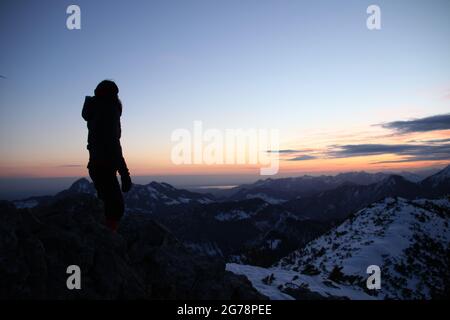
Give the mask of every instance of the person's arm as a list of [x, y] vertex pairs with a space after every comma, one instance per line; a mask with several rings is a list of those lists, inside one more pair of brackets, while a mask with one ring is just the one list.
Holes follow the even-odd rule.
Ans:
[[129, 170], [127, 166], [126, 162], [123, 156], [122, 155], [119, 159], [118, 166], [118, 171], [121, 176], [123, 176], [130, 175]]
[[92, 110], [92, 101], [93, 97], [87, 96], [86, 96], [82, 111], [82, 116], [84, 120], [88, 121], [91, 117], [93, 111]]
[[115, 157], [117, 162], [117, 169], [121, 177], [121, 182], [122, 190], [123, 192], [127, 192], [131, 189], [132, 185], [131, 176], [130, 178], [130, 173], [125, 160], [122, 153], [122, 149], [120, 143], [120, 141], [116, 147]]
[[127, 192], [131, 189], [132, 185], [132, 181], [130, 175], [129, 170], [127, 166], [124, 158], [122, 156], [121, 163], [121, 164], [118, 171], [121, 177], [121, 188], [123, 192]]

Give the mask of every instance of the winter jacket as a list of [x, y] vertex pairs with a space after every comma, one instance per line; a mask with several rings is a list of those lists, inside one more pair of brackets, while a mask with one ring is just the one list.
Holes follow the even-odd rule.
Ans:
[[120, 119], [122, 111], [122, 107], [120, 100], [96, 97], [89, 97], [87, 96], [83, 105], [82, 116], [87, 122], [88, 132], [88, 143], [87, 147], [90, 157], [88, 167], [106, 167], [118, 170], [121, 175], [129, 174], [128, 169], [122, 154], [122, 150], [120, 142], [121, 132], [121, 128]]

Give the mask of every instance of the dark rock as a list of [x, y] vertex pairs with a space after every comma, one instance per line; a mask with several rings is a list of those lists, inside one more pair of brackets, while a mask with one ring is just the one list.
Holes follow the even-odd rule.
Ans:
[[[102, 209], [96, 198], [88, 194], [77, 194], [34, 209], [18, 209], [6, 202], [0, 202], [0, 299], [184, 299], [260, 299], [265, 298], [256, 291], [245, 277], [237, 276], [226, 271], [222, 261], [191, 255], [165, 228], [141, 215], [130, 215], [125, 218], [117, 235], [104, 227]], [[81, 290], [69, 290], [65, 284], [69, 276], [66, 272], [68, 265], [78, 265], [81, 270]]]

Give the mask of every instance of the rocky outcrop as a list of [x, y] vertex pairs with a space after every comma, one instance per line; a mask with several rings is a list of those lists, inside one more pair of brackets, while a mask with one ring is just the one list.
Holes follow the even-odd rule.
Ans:
[[[144, 215], [128, 215], [124, 219], [116, 235], [103, 226], [102, 208], [95, 198], [87, 194], [79, 194], [72, 197], [67, 197], [47, 206], [42, 206], [32, 209], [17, 209], [9, 202], [0, 202], [0, 299], [203, 299], [265, 299], [251, 285], [245, 277], [235, 275], [225, 270], [225, 263], [220, 260], [197, 256], [190, 252], [167, 230]], [[69, 290], [65, 284], [69, 276], [66, 272], [69, 265], [78, 265], [81, 270], [81, 290]]]

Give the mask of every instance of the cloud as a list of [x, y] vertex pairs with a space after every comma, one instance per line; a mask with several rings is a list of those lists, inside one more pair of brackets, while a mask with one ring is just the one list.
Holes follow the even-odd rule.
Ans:
[[267, 150], [267, 153], [281, 153], [285, 154], [296, 153], [304, 152], [304, 150], [285, 149], [280, 149], [282, 150]]
[[450, 160], [450, 144], [433, 145], [409, 144], [361, 144], [359, 145], [351, 145], [333, 146], [327, 153], [328, 156], [332, 158], [341, 158], [390, 154], [406, 157], [398, 160], [382, 161], [375, 163], [386, 163], [403, 162], [424, 161]]
[[290, 161], [303, 161], [308, 160], [317, 159], [317, 157], [310, 155], [302, 155], [295, 157], [291, 159], [287, 159]]
[[418, 152], [423, 146], [419, 145], [397, 144], [359, 144], [355, 145], [349, 145], [333, 146], [331, 150], [326, 153], [333, 158], [341, 158], [359, 156], [381, 155], [384, 154], [402, 154], [410, 152]]
[[439, 160], [443, 161], [450, 160], [450, 156], [440, 155], [424, 155], [422, 156], [418, 156], [410, 157], [402, 159], [394, 160], [389, 160], [373, 162], [370, 164], [380, 164], [399, 163], [413, 162], [420, 161], [439, 161]]
[[[396, 121], [376, 125], [393, 130], [389, 135], [377, 136], [375, 141], [373, 136], [368, 139], [364, 136], [359, 139], [357, 133], [352, 136], [353, 144], [340, 144], [328, 145], [325, 149], [321, 148], [307, 149], [283, 149], [278, 151], [274, 150], [267, 150], [266, 153], [273, 153], [278, 152], [283, 161], [304, 161], [316, 159], [331, 159], [348, 158], [368, 156], [373, 156], [394, 155], [396, 159], [388, 160], [381, 160], [371, 163], [393, 163], [423, 161], [441, 161], [450, 160], [450, 138], [445, 136], [441, 137], [427, 137], [401, 142], [398, 140], [406, 140], [404, 135], [398, 138], [399, 134], [416, 132], [418, 133], [439, 130], [445, 130], [450, 129], [450, 114], [443, 114], [406, 121]], [[363, 143], [367, 141], [374, 141], [393, 142], [391, 143]]]
[[379, 125], [387, 129], [391, 129], [401, 133], [424, 132], [430, 131], [441, 130], [445, 130], [450, 129], [450, 114], [442, 114], [418, 119], [403, 121], [397, 121], [380, 124]]
[[418, 143], [416, 142], [423, 143], [441, 143], [450, 142], [450, 138], [445, 138], [443, 139], [439, 139], [423, 140], [414, 140], [408, 141], [412, 143]]
[[[312, 155], [304, 154], [305, 153], [309, 152], [313, 152], [315, 150], [309, 149], [305, 149], [301, 150], [297, 149], [282, 149], [280, 150], [268, 150], [265, 152], [270, 153], [278, 153], [281, 155], [287, 155], [280, 160], [293, 161], [303, 161], [308, 160], [317, 159], [317, 157]], [[286, 158], [286, 156], [295, 156], [292, 158]], [[298, 154], [300, 153], [304, 153], [302, 154]]]

